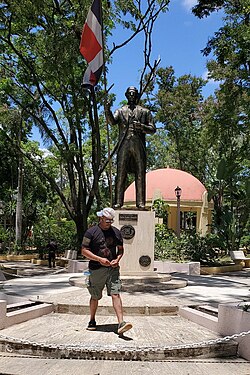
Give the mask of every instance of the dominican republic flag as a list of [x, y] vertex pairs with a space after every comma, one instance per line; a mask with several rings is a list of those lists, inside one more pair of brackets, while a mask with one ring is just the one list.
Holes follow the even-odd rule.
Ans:
[[88, 13], [86, 21], [83, 28], [80, 45], [80, 51], [81, 53], [88, 63], [88, 66], [84, 75], [83, 80], [83, 85], [90, 86], [88, 85], [94, 86], [97, 84], [102, 72], [103, 64], [103, 51], [102, 28], [102, 17], [101, 0], [94, 0], [90, 9]]

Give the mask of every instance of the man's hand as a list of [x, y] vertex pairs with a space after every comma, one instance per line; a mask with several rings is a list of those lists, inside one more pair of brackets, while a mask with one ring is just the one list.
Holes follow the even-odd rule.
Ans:
[[110, 267], [111, 265], [114, 269], [115, 268], [119, 266], [119, 260], [117, 259], [112, 260], [110, 263]]
[[106, 258], [101, 258], [100, 256], [99, 261], [99, 263], [103, 265], [104, 266], [108, 267], [112, 265], [111, 264], [110, 261]]

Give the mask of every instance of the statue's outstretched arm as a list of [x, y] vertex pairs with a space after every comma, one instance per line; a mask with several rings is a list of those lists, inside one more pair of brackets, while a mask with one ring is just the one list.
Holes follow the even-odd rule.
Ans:
[[114, 114], [113, 116], [113, 114], [110, 107], [111, 107], [110, 103], [108, 103], [105, 107], [105, 115], [107, 120], [109, 124], [113, 125], [117, 124], [118, 120], [116, 115], [116, 111]]

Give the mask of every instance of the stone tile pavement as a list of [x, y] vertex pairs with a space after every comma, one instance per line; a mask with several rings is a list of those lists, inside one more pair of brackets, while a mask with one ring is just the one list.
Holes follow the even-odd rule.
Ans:
[[[179, 306], [205, 303], [215, 304], [227, 302], [249, 300], [250, 276], [250, 268], [243, 271], [235, 273], [211, 276], [189, 276], [175, 273], [172, 277], [188, 279], [188, 286], [181, 289], [161, 291], [157, 290], [152, 293], [135, 292], [122, 294], [123, 303], [124, 307], [133, 306], [135, 315], [129, 316], [129, 320], [133, 321], [134, 327], [128, 336], [130, 345], [140, 346], [150, 343], [156, 345], [163, 341], [173, 344], [177, 342], [210, 338], [215, 338], [216, 334], [190, 322], [185, 321], [174, 316], [138, 317], [135, 310], [142, 306]], [[193, 374], [250, 375], [250, 363], [239, 358], [221, 359], [203, 359], [169, 360], [162, 362], [151, 362], [98, 360], [78, 360], [29, 358], [2, 352], [0, 356], [0, 374], [62, 374], [104, 375], [109, 374], [129, 375], [135, 374], [179, 374], [184, 375]], [[60, 341], [63, 336], [66, 341], [71, 337], [78, 341], [82, 340], [107, 344], [119, 344], [118, 336], [114, 334], [115, 317], [111, 313], [108, 317], [104, 314], [98, 317], [100, 325], [105, 329], [94, 334], [84, 330], [88, 320], [88, 316], [64, 314], [51, 314], [29, 322], [10, 327], [5, 332], [12, 336], [23, 337], [36, 340], [44, 340], [47, 336]], [[1, 291], [10, 295], [18, 295], [26, 298], [37, 299], [58, 304], [70, 304], [88, 307], [89, 296], [87, 290], [70, 285], [68, 280], [72, 277], [82, 277], [78, 274], [67, 274], [58, 269], [54, 273], [34, 275], [29, 277], [8, 280]], [[102, 307], [111, 306], [111, 299], [105, 295], [101, 301]]]

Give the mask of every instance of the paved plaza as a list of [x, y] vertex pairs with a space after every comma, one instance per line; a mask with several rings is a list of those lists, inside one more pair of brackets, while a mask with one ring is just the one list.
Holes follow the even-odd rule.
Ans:
[[[70, 279], [81, 278], [82, 274], [68, 274], [63, 269], [49, 270], [45, 266], [42, 272], [32, 272], [28, 276], [7, 280], [0, 291], [10, 296], [20, 296], [25, 299], [29, 299], [52, 303], [57, 307], [57, 311], [64, 309], [63, 313], [56, 312], [3, 329], [0, 334], [31, 342], [59, 345], [73, 344], [90, 345], [100, 348], [116, 349], [118, 353], [127, 350], [139, 351], [151, 347], [158, 348], [176, 345], [204, 342], [218, 339], [217, 334], [179, 316], [176, 312], [180, 306], [188, 306], [202, 304], [208, 304], [216, 306], [220, 303], [231, 302], [241, 302], [249, 299], [250, 277], [250, 268], [235, 273], [211, 276], [190, 276], [183, 274], [171, 274], [172, 278], [188, 280], [188, 287], [171, 290], [156, 290], [149, 293], [137, 292], [123, 292], [122, 297], [125, 313], [125, 318], [133, 323], [133, 328], [120, 338], [116, 333], [117, 323], [111, 305], [111, 298], [104, 294], [97, 317], [98, 329], [94, 333], [85, 329], [89, 319], [88, 314], [89, 295], [86, 289], [70, 285]], [[235, 374], [250, 375], [250, 363], [236, 356], [225, 358], [193, 358], [180, 359], [175, 357], [162, 361], [140, 360], [130, 360], [126, 361], [105, 359], [80, 359], [36, 358], [26, 352], [16, 354], [8, 352], [0, 352], [0, 374], [78, 374], [95, 375], [118, 374], [122, 375], [139, 374], [212, 374], [231, 375]], [[155, 312], [151, 316], [150, 311]]]

